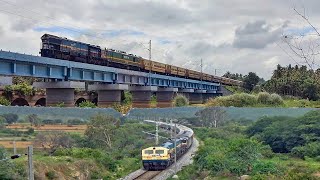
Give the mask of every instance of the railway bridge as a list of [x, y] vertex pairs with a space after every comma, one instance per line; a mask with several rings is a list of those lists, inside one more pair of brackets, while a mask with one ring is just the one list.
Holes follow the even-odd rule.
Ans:
[[[201, 103], [209, 98], [222, 95], [222, 85], [219, 83], [202, 81], [178, 77], [121, 69], [82, 63], [49, 58], [4, 51], [0, 51], [0, 75], [9, 76], [26, 76], [30, 77], [43, 78], [43, 82], [36, 82], [32, 85], [37, 88], [47, 89], [44, 97], [40, 97], [45, 99], [47, 106], [52, 106], [63, 102], [67, 107], [74, 106], [77, 100], [75, 96], [75, 89], [86, 89], [90, 91], [96, 91], [98, 95], [95, 101], [99, 107], [107, 107], [113, 104], [121, 102], [121, 93], [127, 90], [131, 92], [133, 96], [133, 107], [150, 107], [151, 96], [155, 93], [157, 98], [158, 107], [169, 107], [174, 96], [179, 93], [183, 94], [189, 99], [190, 103]], [[36, 99], [32, 99], [32, 104], [36, 105]], [[87, 94], [85, 99], [90, 99]]]

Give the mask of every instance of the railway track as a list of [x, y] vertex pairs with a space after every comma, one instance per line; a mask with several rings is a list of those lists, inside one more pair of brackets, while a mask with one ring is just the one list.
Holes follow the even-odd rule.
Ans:
[[151, 180], [163, 171], [146, 171], [144, 172], [137, 177], [133, 179], [135, 180]]

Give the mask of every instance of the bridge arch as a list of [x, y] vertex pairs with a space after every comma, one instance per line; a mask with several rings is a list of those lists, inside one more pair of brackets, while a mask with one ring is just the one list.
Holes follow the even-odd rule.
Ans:
[[46, 98], [40, 98], [40, 99], [36, 101], [35, 106], [46, 106]]
[[81, 98], [78, 99], [75, 103], [76, 106], [79, 106], [80, 104], [81, 103], [85, 101], [86, 101], [86, 99], [81, 97]]
[[11, 106], [29, 106], [29, 103], [27, 102], [28, 101], [23, 98], [17, 98], [11, 102]]

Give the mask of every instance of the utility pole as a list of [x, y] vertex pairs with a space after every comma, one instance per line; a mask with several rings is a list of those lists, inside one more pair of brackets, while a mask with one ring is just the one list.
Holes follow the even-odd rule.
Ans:
[[177, 173], [177, 150], [176, 145], [177, 147], [176, 140], [176, 124], [175, 122], [174, 129], [174, 138], [175, 152], [175, 176]]
[[34, 146], [30, 145], [28, 147], [28, 174], [29, 178], [27, 179], [32, 180], [34, 180], [33, 163], [32, 157], [33, 155], [33, 147]]
[[173, 137], [173, 133], [172, 135], [173, 129], [172, 131], [173, 124], [172, 123], [172, 119], [170, 119], [170, 137], [172, 140]]
[[201, 76], [200, 74], [201, 78], [201, 90], [202, 88], [203, 73], [203, 61], [201, 57], [201, 64], [200, 62], [201, 72]]
[[158, 145], [159, 141], [158, 128], [158, 122], [156, 122], [156, 139], [155, 137], [156, 143], [156, 147]]
[[16, 142], [14, 138], [13, 144], [13, 148], [14, 154], [13, 152], [14, 155], [17, 154], [16, 151]]

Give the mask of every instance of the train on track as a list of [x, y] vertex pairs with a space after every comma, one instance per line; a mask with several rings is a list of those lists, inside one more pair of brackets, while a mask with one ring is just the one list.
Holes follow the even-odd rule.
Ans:
[[127, 54], [126, 52], [112, 49], [101, 48], [100, 46], [92, 45], [85, 43], [77, 41], [69, 40], [69, 39], [48, 34], [44, 34], [41, 38], [42, 42], [42, 46], [40, 51], [41, 57], [46, 57], [65, 60], [86, 63], [119, 68], [132, 70], [139, 71], [148, 72], [179, 77], [205, 81], [212, 82], [218, 82], [222, 84], [228, 85], [232, 85], [241, 86], [243, 81], [233, 80], [233, 79], [216, 76], [176, 66], [162, 63], [145, 59], [139, 56], [131, 54]]
[[[170, 166], [170, 165], [174, 163], [175, 159], [175, 155], [178, 160], [183, 154], [187, 152], [192, 145], [193, 141], [194, 134], [192, 130], [191, 129], [184, 126], [179, 127], [179, 133], [177, 134], [176, 141], [176, 154], [175, 151], [175, 145], [174, 140], [170, 140], [163, 143], [162, 145], [158, 146], [150, 147], [142, 150], [141, 155], [142, 153], [142, 163], [145, 170], [163, 170]], [[168, 126], [167, 124], [163, 123], [162, 126]]]

